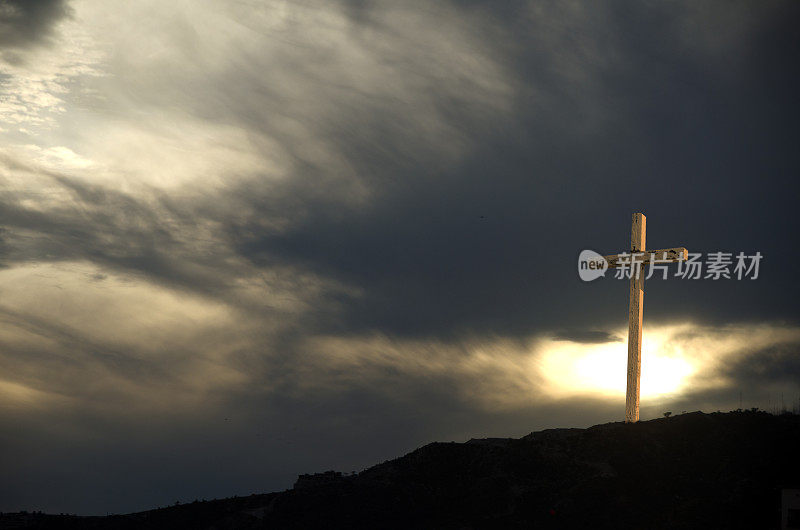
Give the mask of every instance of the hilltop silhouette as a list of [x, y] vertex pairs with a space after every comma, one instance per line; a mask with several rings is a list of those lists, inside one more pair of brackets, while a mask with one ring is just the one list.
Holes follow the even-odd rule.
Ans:
[[496, 438], [476, 439], [463, 443], [431, 443], [397, 459], [381, 463], [353, 476], [332, 471], [299, 477], [292, 490], [190, 504], [125, 515], [86, 517], [34, 514], [6, 514], [0, 517], [0, 528], [87, 529], [151, 529], [422, 528], [470, 529], [489, 528], [640, 528], [671, 529], [708, 528], [780, 528], [781, 489], [800, 488], [800, 416], [789, 414], [774, 416], [760, 411], [704, 414], [697, 412], [633, 424], [611, 423], [584, 429], [548, 429], [517, 439]]

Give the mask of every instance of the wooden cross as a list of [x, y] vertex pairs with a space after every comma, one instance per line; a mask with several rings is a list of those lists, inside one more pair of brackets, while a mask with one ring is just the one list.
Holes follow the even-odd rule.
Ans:
[[604, 256], [609, 268], [630, 267], [630, 290], [628, 352], [626, 404], [625, 423], [639, 422], [641, 354], [643, 315], [643, 291], [645, 275], [641, 272], [646, 264], [661, 263], [683, 261], [687, 259], [688, 251], [683, 247], [657, 250], [645, 252], [646, 217], [641, 213], [632, 214], [631, 247], [630, 253], [622, 253], [614, 255]]

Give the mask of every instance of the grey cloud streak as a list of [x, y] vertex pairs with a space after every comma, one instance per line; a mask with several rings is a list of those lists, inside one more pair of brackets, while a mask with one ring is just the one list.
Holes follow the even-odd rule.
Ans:
[[564, 330], [557, 332], [554, 336], [555, 340], [569, 341], [581, 343], [596, 343], [617, 342], [621, 342], [622, 338], [612, 333], [606, 331], [590, 330]]

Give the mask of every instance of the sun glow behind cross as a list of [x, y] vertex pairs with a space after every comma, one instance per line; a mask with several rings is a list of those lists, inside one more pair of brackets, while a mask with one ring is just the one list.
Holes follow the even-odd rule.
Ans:
[[[586, 344], [567, 341], [550, 340], [542, 344], [542, 352], [538, 362], [543, 377], [547, 382], [546, 386], [552, 394], [560, 396], [588, 393], [608, 397], [624, 397], [626, 392], [627, 346], [625, 341], [596, 344]], [[685, 353], [684, 349], [669, 344], [669, 339], [674, 329], [649, 330], [643, 339], [641, 396], [649, 398], [664, 397], [680, 393], [687, 385], [691, 377], [700, 367]]]

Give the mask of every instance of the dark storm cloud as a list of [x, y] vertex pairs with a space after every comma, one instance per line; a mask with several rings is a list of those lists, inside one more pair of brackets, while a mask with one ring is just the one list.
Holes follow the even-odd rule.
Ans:
[[0, 0], [0, 48], [25, 47], [42, 41], [48, 37], [54, 24], [70, 13], [66, 0]]
[[[722, 5], [698, 9], [689, 4], [652, 4], [617, 7], [605, 4], [515, 4], [498, 10], [470, 2], [468, 8], [486, 15], [485, 31], [516, 78], [515, 110], [501, 121], [476, 113], [464, 102], [434, 92], [435, 107], [474, 145], [463, 161], [452, 167], [428, 166], [414, 152], [428, 148], [393, 126], [394, 109], [378, 109], [367, 119], [338, 115], [335, 141], [358, 175], [366, 175], [373, 195], [369, 204], [351, 208], [311, 189], [291, 188], [291, 203], [302, 203], [305, 213], [279, 234], [257, 229], [261, 209], [253, 202], [252, 223], [232, 225], [229, 231], [241, 254], [258, 263], [295, 263], [363, 289], [364, 296], [344, 302], [345, 313], [340, 330], [380, 329], [399, 334], [448, 335], [468, 330], [524, 334], [547, 328], [617, 325], [626, 319], [627, 285], [611, 279], [582, 285], [575, 274], [577, 252], [588, 247], [608, 254], [628, 248], [630, 213], [642, 210], [648, 217], [648, 244], [659, 247], [682, 245], [694, 252], [730, 251], [765, 254], [759, 281], [654, 281], [648, 288], [648, 321], [679, 319], [719, 322], [780, 317], [797, 319], [797, 281], [787, 281], [799, 253], [784, 237], [798, 228], [791, 206], [798, 191], [793, 174], [797, 166], [794, 91], [800, 80], [792, 52], [800, 43], [792, 27], [800, 18], [797, 3]], [[709, 36], [719, 23], [713, 15], [724, 11], [732, 27]]]

